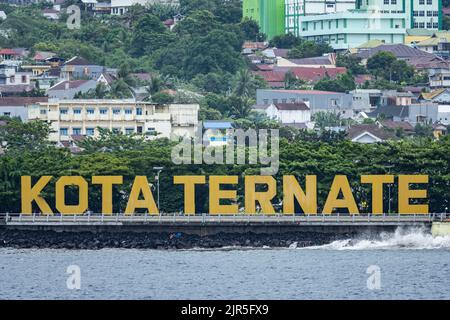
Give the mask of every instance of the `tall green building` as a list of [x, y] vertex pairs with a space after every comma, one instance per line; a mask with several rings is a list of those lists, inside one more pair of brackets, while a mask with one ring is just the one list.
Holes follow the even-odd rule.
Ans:
[[243, 17], [247, 17], [254, 20], [258, 23], [260, 27], [260, 31], [266, 34], [269, 40], [273, 38], [274, 36], [284, 34], [285, 32], [285, 0], [243, 0]]

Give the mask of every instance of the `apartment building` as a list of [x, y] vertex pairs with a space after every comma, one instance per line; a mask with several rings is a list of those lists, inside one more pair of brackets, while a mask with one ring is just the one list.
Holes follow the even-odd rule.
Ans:
[[[356, 115], [353, 109], [352, 98], [352, 94], [347, 93], [333, 92], [314, 90], [278, 90], [258, 89], [257, 92], [256, 104], [258, 108], [262, 109], [262, 106], [268, 106], [272, 104], [292, 104], [305, 103], [310, 110], [310, 114], [313, 115], [318, 112], [328, 112], [340, 114], [344, 118], [350, 118]], [[294, 118], [290, 119], [285, 119], [286, 122], [294, 122]]]
[[126, 13], [131, 6], [138, 4], [144, 6], [156, 4], [167, 5], [179, 5], [179, 0], [111, 0], [110, 11], [112, 15], [122, 15]]
[[199, 104], [180, 104], [158, 105], [147, 102], [138, 102], [133, 99], [118, 100], [94, 99], [67, 100], [49, 99], [49, 101], [28, 107], [28, 120], [40, 120], [50, 122], [53, 131], [48, 138], [52, 141], [72, 141], [74, 136], [98, 136], [98, 127], [124, 134], [143, 134], [149, 139], [157, 137], [193, 136], [197, 127]]
[[[308, 0], [267, 0], [264, 5], [259, 0], [244, 0], [243, 15], [257, 21], [262, 31], [266, 33], [270, 39], [279, 34], [289, 33], [319, 42], [328, 42], [334, 49], [339, 50], [353, 48], [372, 39], [378, 39], [388, 43], [404, 43], [407, 29], [430, 30], [442, 30], [442, 0]], [[284, 26], [284, 32], [277, 28]], [[284, 10], [279, 8], [284, 4]], [[282, 24], [278, 21], [282, 19]]]

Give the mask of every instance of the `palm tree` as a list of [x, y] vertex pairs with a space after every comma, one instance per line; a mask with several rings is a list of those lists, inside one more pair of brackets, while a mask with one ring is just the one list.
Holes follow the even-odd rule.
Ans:
[[248, 97], [251, 96], [255, 88], [255, 81], [254, 77], [248, 69], [241, 69], [237, 74], [234, 81], [235, 83], [234, 94], [238, 96]]

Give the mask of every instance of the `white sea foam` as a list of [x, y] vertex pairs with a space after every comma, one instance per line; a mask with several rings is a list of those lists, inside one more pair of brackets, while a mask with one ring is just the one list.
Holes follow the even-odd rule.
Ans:
[[334, 241], [329, 244], [318, 246], [312, 246], [299, 249], [316, 249], [339, 250], [384, 250], [407, 249], [415, 250], [426, 249], [450, 249], [450, 236], [442, 236], [434, 237], [429, 233], [422, 229], [402, 229], [398, 228], [394, 233], [382, 233], [379, 238], [374, 239], [364, 238], [340, 240]]

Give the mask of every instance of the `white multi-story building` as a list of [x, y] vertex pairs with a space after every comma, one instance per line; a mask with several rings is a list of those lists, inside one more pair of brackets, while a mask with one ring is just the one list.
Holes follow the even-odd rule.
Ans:
[[198, 116], [199, 104], [180, 104], [158, 105], [147, 102], [138, 102], [133, 99], [115, 100], [102, 99], [68, 100], [49, 99], [49, 101], [28, 107], [28, 119], [46, 121], [50, 123], [53, 131], [48, 138], [52, 141], [71, 141], [74, 136], [98, 136], [98, 127], [125, 134], [142, 134], [150, 138], [155, 137], [194, 136], [198, 123]]
[[345, 49], [352, 48], [373, 39], [378, 39], [388, 43], [404, 43], [406, 29], [417, 29], [438, 30], [442, 28], [442, 0], [358, 0], [354, 1], [348, 0], [313, 0], [285, 0], [285, 33], [292, 33], [297, 36], [305, 37], [310, 40], [327, 42], [336, 49]]
[[285, 18], [286, 16], [285, 24], [286, 32], [296, 34], [300, 21], [299, 16], [315, 15], [320, 14], [342, 12], [353, 9], [355, 9], [356, 4], [356, 0], [285, 0]]
[[116, 15], [121, 15], [125, 14], [132, 5], [138, 4], [144, 6], [154, 4], [176, 5], [179, 5], [179, 0], [111, 0], [111, 14]]

